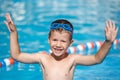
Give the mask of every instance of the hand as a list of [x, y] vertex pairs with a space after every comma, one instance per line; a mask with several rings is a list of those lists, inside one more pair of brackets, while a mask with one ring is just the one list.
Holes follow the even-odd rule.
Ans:
[[116, 29], [115, 23], [109, 20], [107, 22], [106, 20], [106, 25], [105, 32], [106, 40], [112, 42], [114, 41], [117, 35], [118, 29], [117, 27]]
[[7, 13], [6, 16], [6, 21], [3, 22], [7, 25], [9, 31], [12, 32], [16, 31], [16, 28], [13, 22], [9, 13]]

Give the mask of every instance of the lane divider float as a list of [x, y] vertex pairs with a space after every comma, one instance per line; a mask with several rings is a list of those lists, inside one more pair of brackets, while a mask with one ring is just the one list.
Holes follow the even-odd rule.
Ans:
[[[100, 49], [101, 45], [102, 47], [103, 41], [96, 41], [94, 42], [88, 42], [84, 44], [80, 44], [75, 47], [73, 47], [73, 46], [68, 48], [67, 52], [70, 54], [75, 53], [79, 54], [81, 52], [95, 49], [97, 50]], [[113, 43], [112, 47], [114, 48], [118, 47], [118, 46], [120, 43], [120, 39], [116, 39]]]

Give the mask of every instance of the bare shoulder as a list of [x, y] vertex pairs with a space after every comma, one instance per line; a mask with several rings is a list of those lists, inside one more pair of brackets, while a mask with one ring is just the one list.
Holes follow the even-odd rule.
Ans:
[[69, 54], [69, 56], [67, 58], [68, 62], [72, 64], [76, 65], [76, 59], [79, 55], [80, 57], [80, 54]]
[[72, 57], [73, 59], [77, 57], [82, 57], [84, 55], [78, 54], [71, 54], [69, 55], [71, 59]]
[[78, 59], [82, 59], [83, 57], [83, 55], [79, 54], [70, 54], [69, 57], [71, 60], [76, 61]]
[[42, 51], [43, 52], [39, 52], [36, 54], [42, 58], [45, 58], [49, 56], [50, 55], [46, 52]]
[[50, 54], [46, 52], [42, 51], [44, 52], [39, 52], [38, 51], [37, 56], [39, 56], [40, 60], [43, 61], [48, 60], [50, 58]]
[[70, 54], [69, 57], [69, 59], [74, 60], [78, 57], [82, 56], [81, 57], [83, 56], [79, 54]]

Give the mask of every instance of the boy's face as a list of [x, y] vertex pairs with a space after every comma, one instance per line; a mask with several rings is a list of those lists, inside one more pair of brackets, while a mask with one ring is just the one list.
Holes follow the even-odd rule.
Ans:
[[66, 53], [67, 49], [73, 41], [71, 40], [70, 39], [70, 34], [67, 32], [63, 31], [61, 32], [57, 31], [53, 31], [52, 33], [51, 31], [51, 36], [49, 37], [49, 41], [51, 49], [53, 54], [58, 57]]

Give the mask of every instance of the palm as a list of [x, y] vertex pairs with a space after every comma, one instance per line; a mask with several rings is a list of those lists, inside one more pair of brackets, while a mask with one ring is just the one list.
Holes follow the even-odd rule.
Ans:
[[119, 29], [115, 27], [115, 23], [114, 23], [111, 21], [107, 21], [106, 24], [105, 32], [106, 36], [106, 39], [112, 42], [114, 41], [117, 35], [118, 30]]
[[5, 23], [7, 26], [10, 32], [12, 32], [16, 31], [16, 27], [15, 27], [13, 22], [9, 13], [6, 14], [6, 19]]

